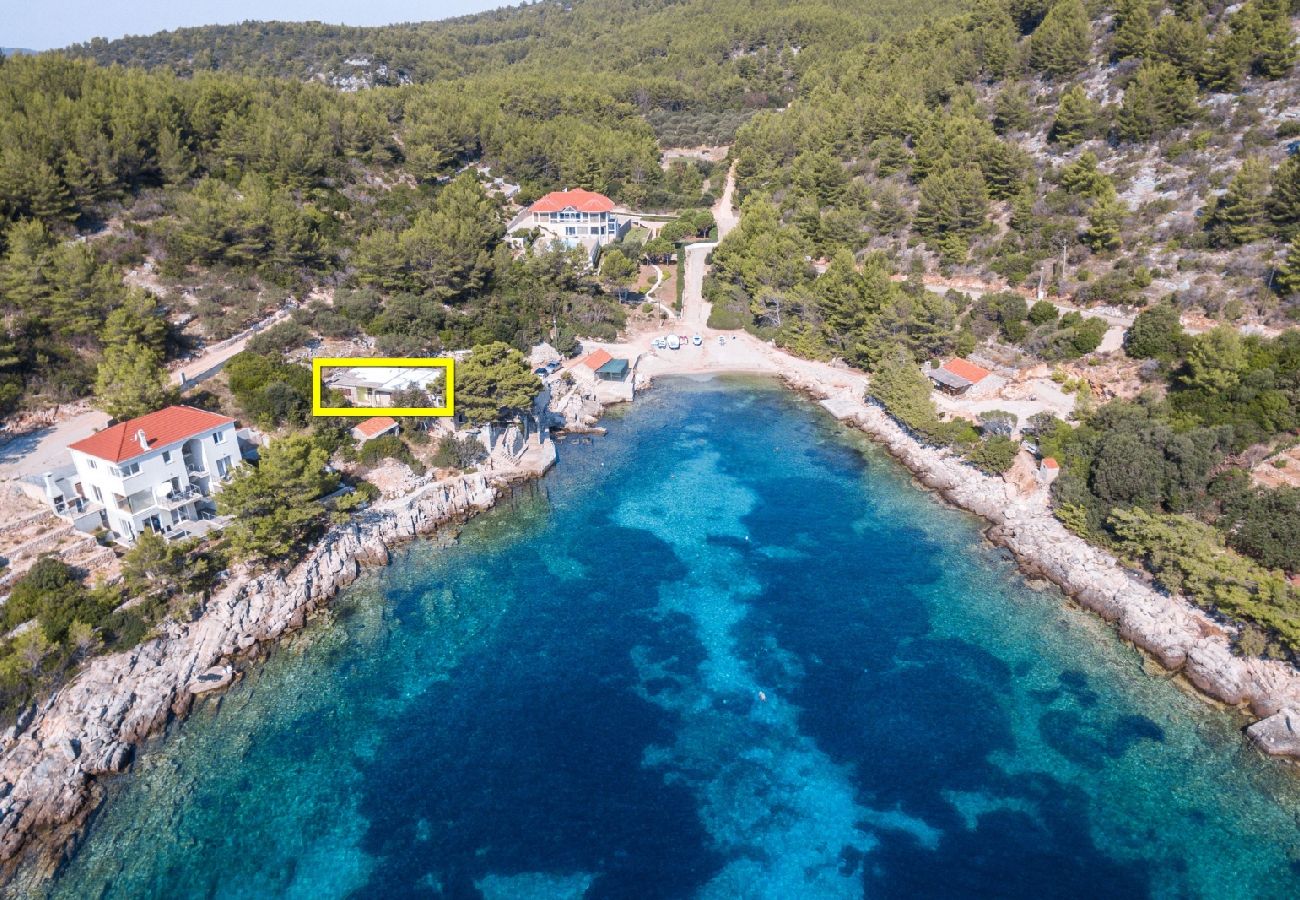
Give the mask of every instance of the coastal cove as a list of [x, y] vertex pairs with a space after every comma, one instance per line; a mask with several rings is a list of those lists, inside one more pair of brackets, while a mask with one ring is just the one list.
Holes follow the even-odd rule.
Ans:
[[457, 543], [414, 542], [344, 592], [320, 619], [139, 756], [131, 777], [113, 780], [85, 841], [48, 892], [52, 896], [451, 895], [514, 896], [733, 896], [741, 884], [766, 896], [956, 893], [1007, 897], [1083, 891], [1113, 896], [1296, 895], [1300, 784], [1241, 739], [1239, 719], [1143, 672], [1142, 657], [1099, 618], [1025, 582], [1011, 557], [982, 540], [981, 522], [926, 495], [883, 450], [768, 378], [661, 379], [653, 390], [606, 415], [607, 437], [562, 441], [561, 464], [541, 481], [467, 524]]

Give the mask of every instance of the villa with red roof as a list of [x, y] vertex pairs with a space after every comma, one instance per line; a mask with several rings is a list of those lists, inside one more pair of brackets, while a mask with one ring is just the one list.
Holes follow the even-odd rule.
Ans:
[[189, 406], [175, 406], [119, 423], [69, 445], [72, 467], [44, 475], [45, 492], [56, 512], [72, 519], [80, 530], [108, 529], [119, 542], [130, 545], [145, 528], [173, 537], [206, 532], [216, 513], [211, 496], [242, 462], [234, 419]]
[[596, 258], [600, 247], [619, 239], [629, 227], [631, 221], [625, 217], [621, 219], [616, 214], [614, 202], [605, 195], [580, 188], [549, 192], [516, 216], [507, 227], [508, 235], [519, 246], [525, 246], [534, 234], [535, 240], [549, 244], [557, 241], [568, 247], [582, 246], [587, 249], [592, 260]]

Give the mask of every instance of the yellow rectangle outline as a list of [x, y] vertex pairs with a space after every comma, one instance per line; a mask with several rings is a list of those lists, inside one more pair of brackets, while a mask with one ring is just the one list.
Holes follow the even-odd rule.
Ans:
[[[320, 417], [395, 416], [436, 416], [445, 417], [454, 415], [454, 358], [354, 357], [340, 358], [318, 357], [312, 359], [312, 415]], [[383, 367], [438, 368], [445, 369], [445, 405], [438, 407], [364, 407], [328, 408], [322, 406], [322, 370], [328, 368], [379, 368]]]

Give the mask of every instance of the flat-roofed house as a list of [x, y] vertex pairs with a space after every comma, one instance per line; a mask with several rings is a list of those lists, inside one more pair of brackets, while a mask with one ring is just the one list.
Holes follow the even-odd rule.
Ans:
[[211, 527], [194, 524], [214, 520], [217, 512], [211, 497], [242, 462], [234, 419], [189, 406], [174, 406], [108, 427], [67, 447], [73, 463], [72, 471], [45, 474], [45, 491], [56, 512], [72, 519], [83, 531], [105, 526], [120, 543], [132, 544], [144, 528], [171, 536], [203, 533]]
[[335, 370], [326, 375], [326, 385], [331, 389], [340, 393], [356, 406], [369, 407], [388, 407], [394, 405], [393, 398], [396, 393], [403, 390], [418, 389], [430, 393], [435, 405], [442, 405], [444, 370], [440, 368], [415, 366], [411, 367], [359, 367]]
[[617, 240], [630, 228], [630, 217], [617, 215], [614, 202], [605, 195], [579, 188], [566, 190], [548, 193], [516, 216], [508, 225], [507, 233], [517, 244], [522, 244], [528, 235], [536, 233], [540, 242], [548, 244], [557, 241], [570, 248], [578, 246], [584, 247], [594, 262], [600, 247]]

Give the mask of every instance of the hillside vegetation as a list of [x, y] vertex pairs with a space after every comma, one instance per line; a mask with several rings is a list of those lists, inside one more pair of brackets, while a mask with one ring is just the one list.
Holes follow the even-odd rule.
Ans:
[[369, 28], [278, 22], [205, 27], [82, 45], [71, 50], [100, 62], [165, 69], [186, 75], [213, 69], [327, 81], [346, 85], [465, 80], [505, 69], [538, 80], [596, 79], [615, 98], [648, 110], [712, 110], [783, 106], [809, 68], [839, 65], [842, 57], [875, 40], [961, 8], [954, 0], [922, 5], [885, 0], [786, 2], [767, 0], [547, 0], [450, 20]]

